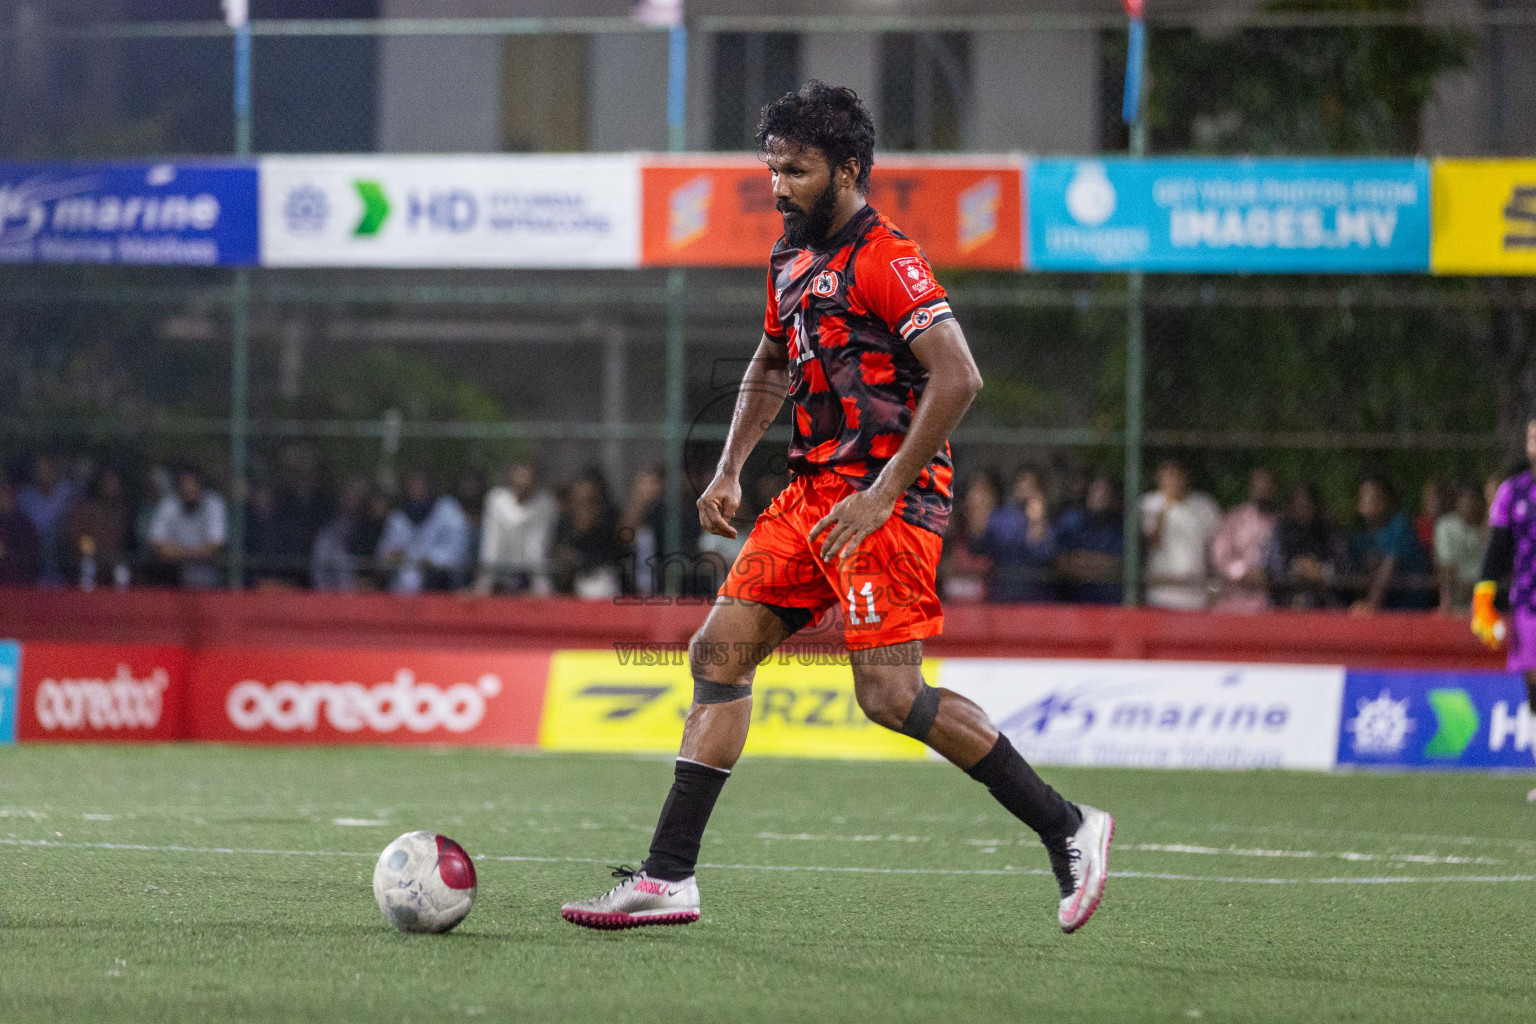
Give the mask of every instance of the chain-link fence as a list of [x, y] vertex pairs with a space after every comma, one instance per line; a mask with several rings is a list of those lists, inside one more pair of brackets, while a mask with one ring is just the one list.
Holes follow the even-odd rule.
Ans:
[[[618, 516], [642, 467], [665, 462], [682, 434], [681, 544], [698, 544], [686, 510], [712, 468], [763, 311], [760, 271], [459, 272], [250, 270], [248, 307], [228, 270], [9, 268], [0, 287], [0, 451], [14, 480], [27, 477], [37, 453], [56, 454], [66, 467], [121, 466], [137, 513], [166, 487], [163, 468], [191, 459], [222, 493], [259, 505], [320, 489], [332, 505], [350, 478], [392, 494], [411, 467], [424, 467], [470, 505], [516, 461], [538, 461], [550, 483], [565, 484], [593, 468]], [[1309, 484], [1343, 539], [1358, 516], [1360, 478], [1380, 473], [1414, 516], [1427, 482], [1477, 487], [1516, 457], [1536, 374], [1530, 344], [1536, 293], [1525, 281], [1415, 277], [1194, 277], [1152, 276], [1145, 290], [1144, 481], [1163, 457], [1178, 458], [1223, 508], [1245, 500], [1253, 468], [1273, 468], [1283, 489]], [[661, 150], [667, 146], [667, 33], [613, 19], [554, 23], [258, 23], [253, 50], [253, 141], [256, 152]], [[694, 148], [745, 149], [761, 102], [843, 61], [876, 104], [883, 150], [1028, 149], [1028, 137], [999, 141], [987, 104], [1001, 104], [994, 36], [1042, 34], [1090, 51], [1085, 94], [1052, 99], [1077, 118], [1065, 136], [1091, 148], [1117, 146], [1119, 34], [1108, 19], [856, 24], [830, 20], [758, 25], [720, 20], [690, 38], [687, 143]], [[987, 383], [956, 438], [955, 596], [984, 595], [960, 532], [987, 505], [971, 481], [1001, 477], [994, 502], [1025, 501], [1019, 470], [1037, 466], [1053, 519], [1089, 503], [1093, 475], [1120, 479], [1125, 461], [1127, 288], [1124, 276], [942, 272]], [[201, 24], [60, 28], [18, 23], [0, 38], [0, 156], [11, 159], [228, 153], [234, 142], [229, 33]], [[1435, 89], [1460, 81], [1520, 81], [1510, 41], [1532, 31], [1520, 11], [1457, 25], [1412, 16], [1353, 25], [1289, 23], [1219, 33], [1153, 26], [1154, 148], [1203, 152], [1286, 147], [1287, 111], [1190, 101], [1190, 68], [1222, 94], [1215, 66], [1245, 54], [1303, 54], [1314, 70], [1378, 61], [1382, 46], [1415, 47], [1418, 91], [1359, 94], [1352, 80], [1331, 101], [1372, 112], [1298, 144], [1344, 152], [1414, 152], [1437, 123]], [[249, 319], [247, 482], [230, 480], [232, 334], [236, 307]], [[1491, 85], [1469, 101], [1482, 118], [1467, 151], [1498, 148], [1528, 130]], [[270, 541], [245, 527], [257, 579], [305, 582], [308, 547]], [[763, 504], [783, 474], [781, 425], [748, 469], [744, 513]], [[1323, 603], [1347, 603], [1369, 588], [1368, 565], [1342, 556]], [[1059, 551], [1021, 570], [1043, 597], [1073, 593]], [[156, 580], [142, 516], [124, 551], [134, 578]], [[1120, 570], [1101, 562], [1079, 573], [1109, 600]], [[668, 410], [669, 362], [682, 353], [682, 405]], [[1098, 530], [1112, 563], [1119, 499]], [[63, 579], [80, 572], [78, 546], [65, 545]], [[1265, 67], [1254, 79], [1284, 81], [1297, 68]]]

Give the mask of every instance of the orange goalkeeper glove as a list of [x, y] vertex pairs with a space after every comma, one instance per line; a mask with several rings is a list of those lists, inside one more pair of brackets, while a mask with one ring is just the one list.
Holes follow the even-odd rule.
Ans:
[[1476, 584], [1473, 594], [1471, 625], [1472, 632], [1489, 647], [1496, 650], [1503, 645], [1506, 634], [1505, 621], [1495, 608], [1497, 585], [1494, 581], [1483, 581]]

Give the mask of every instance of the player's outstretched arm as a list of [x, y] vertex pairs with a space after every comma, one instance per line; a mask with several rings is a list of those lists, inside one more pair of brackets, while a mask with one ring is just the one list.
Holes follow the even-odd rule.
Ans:
[[904, 441], [870, 488], [842, 500], [810, 532], [812, 541], [825, 530], [822, 558], [840, 557], [845, 550], [853, 550], [891, 516], [897, 500], [935, 456], [963, 417], [983, 382], [958, 322], [952, 319], [936, 324], [911, 343], [911, 351], [929, 372], [929, 378]]
[[789, 391], [789, 379], [787, 345], [769, 338], [765, 333], [744, 376], [725, 445], [714, 478], [697, 501], [702, 529], [718, 535], [735, 539], [737, 532], [730, 520], [740, 506], [741, 494], [739, 475], [746, 460], [778, 414]]

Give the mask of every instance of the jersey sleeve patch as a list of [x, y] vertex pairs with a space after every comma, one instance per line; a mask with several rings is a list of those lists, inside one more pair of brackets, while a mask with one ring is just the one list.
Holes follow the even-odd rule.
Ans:
[[771, 271], [767, 277], [767, 295], [764, 322], [764, 334], [774, 341], [782, 342], [786, 341], [786, 332], [779, 318], [779, 310], [778, 295]]
[[954, 319], [954, 315], [947, 300], [940, 299], [913, 310], [899, 325], [898, 332], [903, 340], [910, 343], [933, 325], [948, 319]]
[[933, 277], [925, 260], [919, 256], [908, 256], [892, 260], [890, 264], [906, 291], [909, 298], [914, 301], [922, 300], [937, 291], [939, 286]]

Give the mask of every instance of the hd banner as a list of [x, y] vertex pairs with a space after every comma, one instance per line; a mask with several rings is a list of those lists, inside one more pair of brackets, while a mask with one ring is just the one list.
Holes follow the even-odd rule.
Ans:
[[235, 163], [0, 163], [0, 263], [41, 263], [168, 265], [253, 265], [258, 261], [257, 206], [258, 172], [254, 165]]
[[1029, 761], [1042, 764], [1179, 768], [1280, 768], [1326, 770], [1333, 767], [1345, 670], [1336, 667], [1088, 660], [947, 659], [937, 674], [938, 683], [975, 701]]
[[[755, 157], [687, 157], [648, 157], [642, 169], [644, 264], [650, 266], [767, 266], [769, 253], [783, 231], [767, 167]], [[1022, 169], [1019, 160], [1004, 157], [952, 158], [940, 160], [906, 161], [881, 157], [872, 170], [868, 201], [922, 247], [931, 262], [940, 267], [1018, 269], [1022, 266]]]
[[1517, 675], [1479, 672], [1350, 671], [1347, 675], [1338, 741], [1338, 764], [1345, 765], [1403, 768], [1531, 770], [1536, 767], [1536, 729], [1523, 680]]
[[630, 268], [640, 264], [640, 158], [632, 156], [447, 155], [443, 156], [325, 156], [265, 157], [261, 162], [260, 216], [263, 266], [305, 266], [569, 268]]
[[1431, 267], [1436, 274], [1536, 274], [1536, 160], [1436, 160], [1433, 169], [1434, 227]]
[[1425, 272], [1429, 266], [1430, 230], [1429, 164], [1421, 160], [1043, 159], [1028, 166], [1028, 265], [1035, 270], [1064, 271], [1132, 270], [1217, 273], [1322, 273]]

